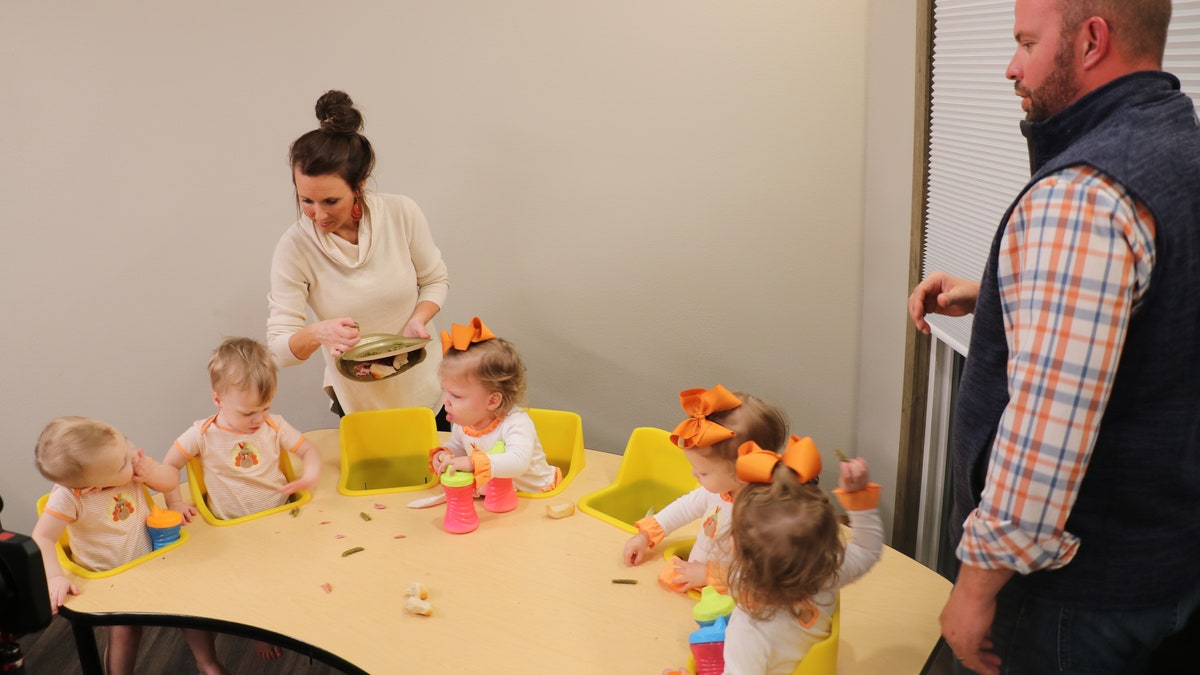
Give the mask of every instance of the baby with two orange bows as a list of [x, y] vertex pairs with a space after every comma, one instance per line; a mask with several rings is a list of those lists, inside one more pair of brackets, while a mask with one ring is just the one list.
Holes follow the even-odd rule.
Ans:
[[688, 417], [675, 428], [670, 438], [683, 452], [701, 486], [680, 497], [659, 512], [637, 521], [638, 534], [627, 541], [623, 554], [626, 565], [640, 565], [664, 538], [679, 527], [699, 519], [701, 525], [687, 561], [672, 558], [659, 576], [665, 584], [680, 592], [709, 585], [725, 590], [725, 570], [729, 562], [728, 537], [732, 504], [743, 483], [738, 480], [735, 469], [739, 447], [750, 440], [764, 448], [781, 451], [788, 437], [788, 422], [785, 414], [777, 407], [747, 393], [730, 391], [718, 384], [711, 389], [689, 389], [680, 393], [680, 402]]

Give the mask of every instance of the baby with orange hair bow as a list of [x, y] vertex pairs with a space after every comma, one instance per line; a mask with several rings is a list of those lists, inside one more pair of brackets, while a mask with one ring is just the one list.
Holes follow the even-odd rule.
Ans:
[[743, 392], [732, 392], [718, 384], [711, 389], [689, 389], [680, 393], [681, 406], [688, 416], [671, 434], [671, 440], [680, 448], [691, 465], [700, 487], [680, 497], [656, 514], [643, 518], [636, 523], [639, 532], [625, 543], [623, 556], [627, 565], [637, 565], [648, 559], [648, 553], [672, 531], [699, 518], [702, 525], [686, 562], [675, 557], [668, 561], [659, 579], [670, 588], [682, 592], [709, 585], [721, 590], [725, 588], [724, 571], [729, 555], [726, 539], [729, 529], [731, 504], [742, 485], [735, 473], [738, 446], [748, 441], [754, 441], [762, 447], [781, 450], [787, 438], [788, 423], [785, 414], [777, 407]]
[[517, 490], [528, 492], [550, 491], [562, 481], [561, 470], [549, 463], [530, 417], [522, 407], [526, 389], [525, 365], [515, 347], [508, 341], [498, 337], [476, 316], [468, 325], [452, 325], [451, 331], [442, 333], [443, 359], [439, 371], [448, 421], [452, 423], [451, 436], [446, 445], [431, 450], [431, 469], [439, 475], [450, 465], [457, 470], [473, 472], [478, 494], [482, 494], [492, 478], [510, 479]]

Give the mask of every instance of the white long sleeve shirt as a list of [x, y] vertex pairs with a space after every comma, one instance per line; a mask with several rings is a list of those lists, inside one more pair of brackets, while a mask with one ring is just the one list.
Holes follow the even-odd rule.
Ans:
[[[285, 367], [302, 363], [291, 351], [289, 338], [308, 324], [308, 307], [318, 321], [347, 316], [357, 321], [361, 332], [400, 334], [418, 303], [425, 300], [443, 306], [450, 286], [446, 268], [420, 208], [409, 197], [368, 192], [364, 196], [364, 216], [360, 223], [358, 244], [351, 244], [335, 235], [323, 233], [303, 214], [279, 239], [272, 262], [267, 343], [278, 366]], [[325, 362], [324, 385], [332, 388], [345, 412], [419, 406], [440, 410], [441, 392], [437, 371], [442, 353], [435, 340], [429, 344], [426, 360], [402, 374], [374, 382], [353, 381], [337, 371], [335, 362], [326, 349], [319, 349]], [[427, 327], [432, 336], [438, 333], [432, 322]]]

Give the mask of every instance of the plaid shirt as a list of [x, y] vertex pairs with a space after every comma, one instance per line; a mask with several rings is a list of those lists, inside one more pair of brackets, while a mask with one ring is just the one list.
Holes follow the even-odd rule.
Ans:
[[998, 255], [997, 276], [1009, 357], [1007, 367], [1009, 402], [998, 425], [980, 505], [968, 516], [957, 554], [963, 562], [987, 569], [1006, 568], [1022, 573], [1060, 567], [1072, 560], [1080, 541], [1064, 529], [1089, 461], [1114, 380], [1129, 322], [1148, 287], [1155, 256], [1153, 216], [1119, 185], [1095, 170], [1081, 165], [1045, 177], [1025, 193], [1011, 215]]

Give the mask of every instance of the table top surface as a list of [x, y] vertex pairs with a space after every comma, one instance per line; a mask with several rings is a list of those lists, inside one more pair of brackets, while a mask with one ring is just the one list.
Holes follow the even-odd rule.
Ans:
[[[365, 496], [338, 494], [339, 446], [337, 429], [305, 433], [321, 450], [323, 462], [320, 484], [296, 515], [280, 513], [229, 526], [212, 526], [197, 517], [188, 527], [191, 539], [180, 547], [112, 577], [77, 580], [82, 595], [69, 598], [66, 607], [80, 615], [147, 614], [192, 617], [252, 626], [283, 635], [336, 655], [370, 673], [407, 672], [657, 673], [686, 663], [693, 600], [657, 584], [658, 560], [632, 568], [624, 566], [620, 553], [629, 533], [582, 512], [560, 520], [547, 517], [546, 505], [572, 502], [614, 481], [621, 456], [586, 450], [585, 468], [560, 495], [544, 499], [522, 498], [515, 512], [491, 514], [478, 505], [481, 527], [465, 535], [448, 534], [440, 527], [445, 506], [410, 510], [408, 501], [436, 494], [440, 488]], [[865, 577], [843, 590], [838, 673], [919, 673], [940, 635], [937, 616], [948, 595], [951, 582], [886, 546], [881, 561]], [[405, 591], [412, 581], [426, 585], [434, 613], [429, 617], [405, 614]], [[675, 532], [664, 544], [694, 536], [695, 526]], [[613, 584], [616, 578], [637, 580], [638, 584]], [[343, 557], [354, 546], [364, 550]]]

